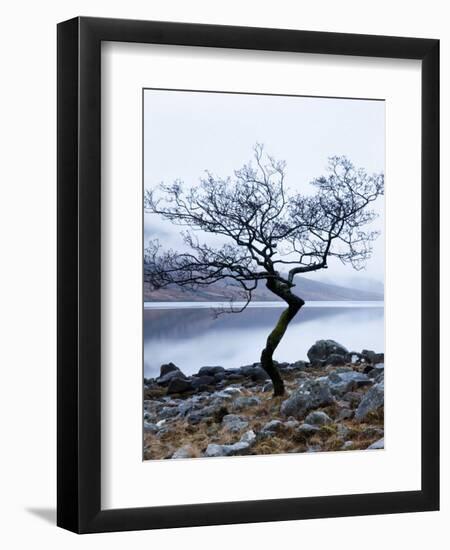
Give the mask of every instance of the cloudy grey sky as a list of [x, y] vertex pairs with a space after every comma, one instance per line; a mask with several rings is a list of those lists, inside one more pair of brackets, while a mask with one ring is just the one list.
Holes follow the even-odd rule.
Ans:
[[[333, 155], [345, 155], [358, 167], [363, 167], [369, 172], [384, 172], [385, 160], [385, 105], [383, 101], [364, 100], [255, 95], [220, 93], [144, 90], [144, 186], [149, 189], [162, 182], [169, 183], [178, 178], [188, 185], [195, 185], [206, 170], [224, 177], [232, 175], [233, 171], [252, 158], [255, 142], [264, 143], [266, 153], [287, 162], [286, 186], [293, 191], [311, 192], [309, 183], [313, 178], [326, 174], [327, 158]], [[363, 272], [356, 272], [349, 266], [343, 266], [338, 262], [330, 262], [328, 271], [312, 273], [310, 278], [366, 288], [368, 279], [384, 282], [384, 205], [381, 197], [374, 206], [380, 216], [373, 224], [373, 228], [381, 230], [382, 234], [374, 245], [374, 254]], [[177, 248], [180, 228], [160, 219], [147, 213], [144, 217], [144, 241], [157, 236], [164, 246]]]

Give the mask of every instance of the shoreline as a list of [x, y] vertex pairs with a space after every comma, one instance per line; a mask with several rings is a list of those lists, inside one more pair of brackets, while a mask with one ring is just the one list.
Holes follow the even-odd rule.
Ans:
[[215, 366], [201, 367], [196, 374], [187, 376], [173, 363], [162, 365], [159, 378], [144, 379], [144, 459], [187, 458], [359, 450], [384, 448], [384, 355], [373, 351], [351, 352], [332, 340], [316, 341], [308, 352], [309, 362], [276, 363], [287, 388], [284, 396], [273, 398], [272, 384], [259, 362], [232, 369]]

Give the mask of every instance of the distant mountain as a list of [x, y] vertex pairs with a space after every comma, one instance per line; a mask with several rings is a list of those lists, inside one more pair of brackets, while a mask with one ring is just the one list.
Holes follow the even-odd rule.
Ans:
[[[230, 299], [243, 300], [238, 288], [219, 283], [195, 290], [184, 289], [177, 286], [170, 286], [164, 289], [152, 290], [148, 283], [144, 283], [144, 302], [169, 302], [173, 301], [214, 302], [229, 301]], [[299, 295], [306, 301], [377, 301], [385, 299], [383, 293], [379, 291], [379, 287], [372, 291], [340, 286], [321, 282], [305, 278], [297, 277], [293, 292]], [[281, 300], [262, 285], [260, 285], [253, 294], [253, 301], [275, 301]]]

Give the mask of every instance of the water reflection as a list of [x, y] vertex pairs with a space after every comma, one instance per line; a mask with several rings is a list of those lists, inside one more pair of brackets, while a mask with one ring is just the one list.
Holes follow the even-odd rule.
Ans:
[[[178, 308], [158, 309], [156, 303], [144, 310], [144, 372], [146, 377], [157, 376], [161, 364], [171, 361], [178, 365], [187, 375], [197, 372], [200, 367], [206, 365], [219, 365], [230, 368], [252, 363], [258, 360], [268, 334], [275, 324], [282, 310], [278, 307], [265, 307], [249, 308], [240, 314], [224, 314], [216, 318], [212, 309], [207, 307], [193, 308], [181, 303]], [[307, 349], [318, 339], [329, 338], [336, 340], [351, 350], [372, 349], [378, 352], [384, 351], [384, 308], [355, 303], [349, 303], [341, 306], [334, 307], [323, 304], [319, 307], [304, 307], [292, 322], [275, 355], [276, 360], [291, 362], [306, 358]]]

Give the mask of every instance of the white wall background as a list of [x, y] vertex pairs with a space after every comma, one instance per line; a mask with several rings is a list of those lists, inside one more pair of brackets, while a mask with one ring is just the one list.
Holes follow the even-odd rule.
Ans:
[[[12, 549], [33, 546], [52, 548], [96, 548], [100, 543], [112, 549], [124, 547], [183, 548], [187, 549], [243, 547], [272, 548], [281, 544], [314, 548], [377, 549], [399, 543], [412, 550], [425, 547], [444, 548], [449, 539], [450, 501], [449, 470], [444, 466], [450, 463], [450, 408], [447, 389], [450, 381], [444, 353], [442, 376], [442, 511], [431, 513], [201, 528], [77, 537], [54, 527], [55, 506], [56, 428], [56, 258], [56, 22], [78, 15], [181, 21], [441, 38], [442, 148], [442, 182], [446, 183], [450, 175], [450, 123], [448, 98], [450, 94], [450, 41], [446, 3], [438, 0], [428, 2], [379, 0], [373, 5], [355, 0], [300, 2], [258, 0], [217, 2], [209, 0], [122, 1], [78, 0], [30, 2], [17, 0], [2, 9], [0, 130], [2, 158], [0, 165], [0, 227], [2, 264], [0, 290], [0, 361], [2, 378], [0, 384], [1, 451], [0, 456], [0, 540], [3, 547]], [[450, 220], [443, 216], [442, 280], [450, 280], [449, 245]], [[442, 340], [449, 334], [449, 289], [442, 287]], [[442, 212], [448, 214], [449, 186], [442, 185]]]

